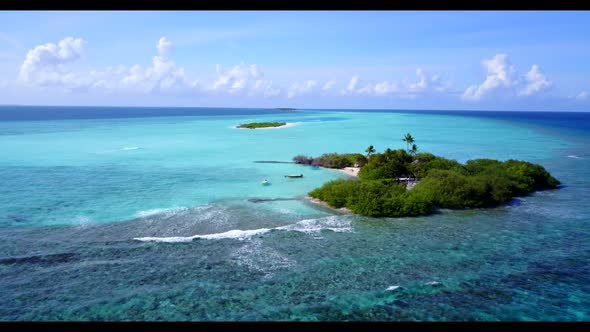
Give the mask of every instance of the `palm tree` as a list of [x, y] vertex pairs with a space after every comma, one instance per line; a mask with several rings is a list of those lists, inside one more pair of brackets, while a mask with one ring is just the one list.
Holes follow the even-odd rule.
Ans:
[[416, 144], [412, 144], [411, 151], [410, 149], [410, 154], [415, 155], [417, 153], [418, 149]]
[[372, 146], [374, 145], [370, 145], [365, 151], [367, 154], [367, 158], [371, 158], [369, 157], [376, 151], [374, 147]]
[[410, 133], [407, 133], [403, 139], [402, 140], [406, 142], [407, 146], [407, 150], [409, 153], [409, 145], [414, 143], [415, 142], [413, 137], [412, 137]]

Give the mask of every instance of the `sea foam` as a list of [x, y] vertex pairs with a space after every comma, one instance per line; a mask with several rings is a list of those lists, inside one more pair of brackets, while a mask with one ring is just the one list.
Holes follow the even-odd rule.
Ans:
[[167, 216], [169, 216], [181, 211], [188, 209], [184, 207], [177, 207], [175, 208], [159, 208], [144, 210], [138, 212], [134, 215], [138, 218], [143, 218], [151, 216], [163, 214]]
[[256, 235], [265, 233], [270, 231], [272, 229], [262, 228], [261, 229], [247, 230], [231, 230], [226, 232], [220, 233], [201, 235], [197, 235], [186, 237], [152, 237], [134, 238], [134, 240], [142, 241], [147, 242], [166, 242], [170, 243], [183, 242], [190, 242], [195, 239], [226, 239], [224, 238], [233, 239], [238, 239], [242, 240]]
[[148, 237], [134, 238], [134, 240], [146, 242], [165, 242], [169, 243], [190, 242], [196, 239], [218, 240], [219, 239], [233, 239], [244, 240], [256, 235], [260, 235], [274, 230], [291, 231], [296, 231], [306, 233], [317, 233], [324, 229], [331, 230], [335, 232], [352, 232], [351, 221], [339, 219], [337, 216], [328, 216], [330, 217], [315, 219], [306, 219], [290, 225], [272, 228], [264, 228], [249, 230], [232, 230], [221, 233], [198, 235], [183, 237], [178, 236], [172, 237]]

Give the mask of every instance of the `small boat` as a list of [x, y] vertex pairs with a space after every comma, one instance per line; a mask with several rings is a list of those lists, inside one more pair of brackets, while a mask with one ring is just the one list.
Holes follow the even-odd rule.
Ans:
[[303, 174], [295, 175], [297, 174], [288, 174], [290, 175], [285, 175], [285, 177], [292, 178], [302, 178], [303, 176]]
[[269, 181], [265, 180], [260, 183], [263, 185], [268, 185], [271, 183]]

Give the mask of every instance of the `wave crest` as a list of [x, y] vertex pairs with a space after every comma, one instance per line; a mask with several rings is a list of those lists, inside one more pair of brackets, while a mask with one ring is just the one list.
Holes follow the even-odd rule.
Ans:
[[190, 242], [196, 239], [216, 240], [221, 239], [235, 239], [242, 240], [247, 239], [253, 236], [264, 234], [273, 230], [296, 231], [306, 233], [317, 233], [324, 229], [331, 230], [335, 232], [351, 232], [352, 228], [351, 221], [342, 219], [335, 216], [331, 216], [324, 218], [302, 220], [294, 224], [272, 228], [264, 228], [249, 230], [231, 230], [226, 232], [210, 234], [188, 236], [186, 237], [177, 236], [171, 237], [150, 237], [132, 238], [135, 240], [145, 242], [156, 242], [175, 243]]

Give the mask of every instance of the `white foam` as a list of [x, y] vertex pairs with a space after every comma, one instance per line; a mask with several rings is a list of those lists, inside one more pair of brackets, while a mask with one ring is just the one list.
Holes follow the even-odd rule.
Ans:
[[140, 149], [140, 147], [124, 147], [123, 150], [136, 150]]
[[142, 241], [147, 242], [166, 242], [170, 243], [183, 242], [190, 242], [196, 238], [213, 240], [211, 239], [238, 239], [242, 240], [251, 237], [255, 235], [262, 234], [270, 231], [272, 229], [262, 228], [263, 229], [245, 230], [231, 230], [226, 232], [220, 233], [201, 235], [197, 235], [186, 237], [152, 237], [134, 238], [134, 240]]
[[401, 288], [401, 286], [396, 285], [394, 286], [390, 286], [385, 290], [387, 291], [391, 291]]
[[426, 282], [425, 285], [436, 286], [440, 285], [443, 283], [436, 281], [429, 281], [431, 282]]
[[134, 238], [134, 240], [149, 242], [166, 242], [170, 243], [183, 242], [190, 242], [196, 238], [209, 240], [226, 239], [234, 239], [243, 240], [253, 236], [263, 234], [275, 230], [296, 231], [306, 233], [317, 233], [324, 229], [331, 230], [335, 232], [352, 232], [351, 222], [334, 216], [317, 219], [306, 219], [290, 225], [273, 228], [265, 228], [250, 230], [231, 230], [226, 232], [210, 234], [187, 236], [189, 237], [150, 237]]
[[159, 208], [144, 210], [138, 212], [134, 215], [138, 218], [143, 218], [147, 217], [162, 214], [166, 214], [164, 215], [169, 216], [176, 213], [180, 211], [186, 210], [188, 208], [182, 207], [176, 207], [174, 208]]
[[145, 242], [160, 242], [171, 243], [186, 242], [190, 242], [196, 237], [192, 236], [194, 237], [150, 237], [134, 238], [134, 240]]
[[277, 227], [277, 229], [284, 230], [297, 231], [307, 233], [317, 233], [324, 229], [331, 230], [335, 232], [352, 232], [351, 222], [341, 217], [333, 216], [328, 216], [330, 217], [315, 219], [310, 219], [302, 220], [294, 224], [289, 225], [280, 227]]
[[577, 159], [582, 159], [582, 158], [575, 155], [569, 155], [566, 157]]

